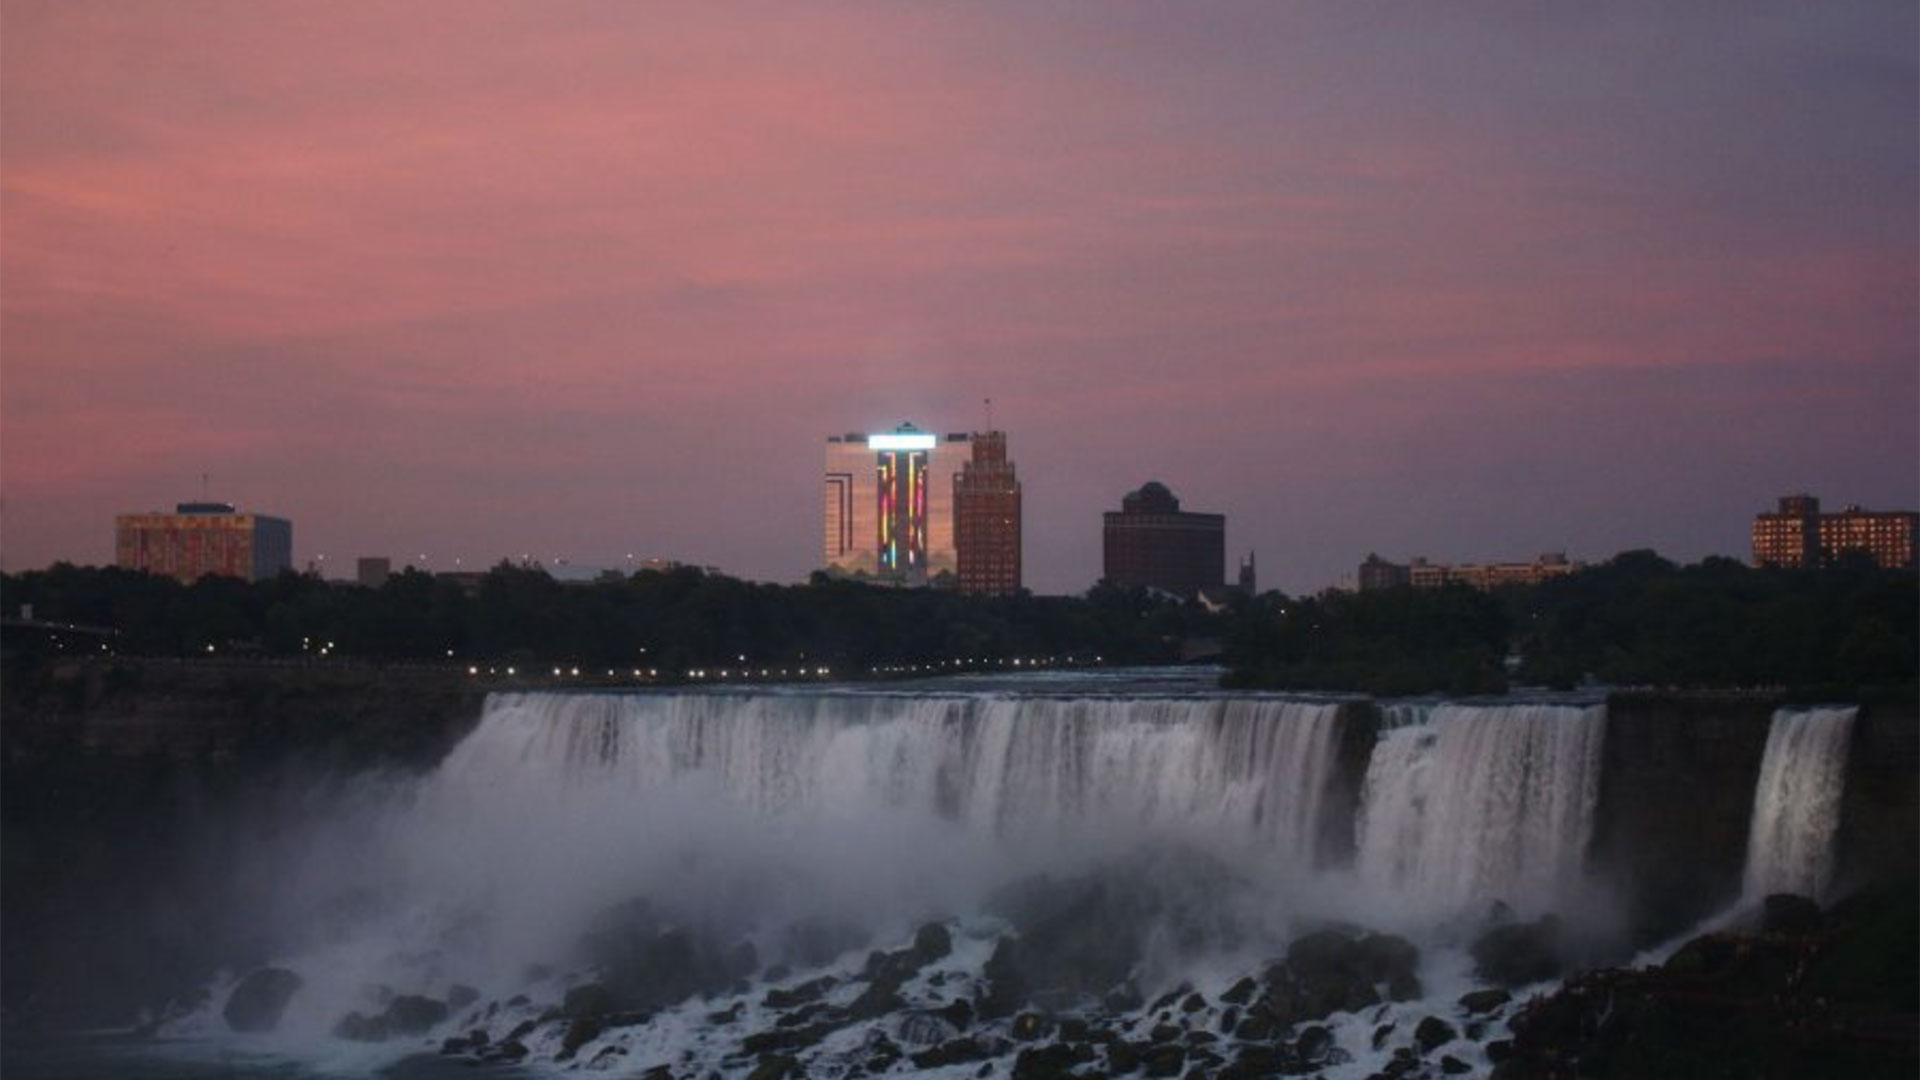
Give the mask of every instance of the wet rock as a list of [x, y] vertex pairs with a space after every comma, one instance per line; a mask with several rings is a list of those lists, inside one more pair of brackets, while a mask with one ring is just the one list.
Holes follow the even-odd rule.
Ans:
[[709, 1024], [728, 1024], [736, 1022], [740, 1017], [745, 1006], [745, 1002], [737, 1002], [728, 1008], [708, 1013], [706, 1019]]
[[484, 1060], [494, 1061], [515, 1062], [525, 1059], [529, 1053], [528, 1048], [522, 1043], [516, 1040], [507, 1040], [489, 1049], [483, 1056]]
[[1465, 1061], [1451, 1055], [1441, 1057], [1440, 1066], [1442, 1073], [1449, 1075], [1463, 1075], [1473, 1071], [1473, 1067]]
[[1275, 1028], [1274, 1022], [1270, 1016], [1265, 1014], [1251, 1013], [1239, 1022], [1232, 1033], [1237, 1037], [1246, 1040], [1261, 1040], [1269, 1038], [1273, 1035]]
[[1180, 1002], [1180, 1011], [1184, 1014], [1191, 1014], [1206, 1008], [1207, 1002], [1203, 995], [1194, 992]]
[[477, 1053], [484, 1049], [490, 1041], [488, 1034], [484, 1029], [475, 1029], [464, 1035], [456, 1035], [443, 1040], [440, 1052], [444, 1055], [471, 1053]]
[[932, 1069], [984, 1060], [989, 1056], [985, 1048], [975, 1039], [963, 1037], [943, 1043], [938, 1046], [910, 1055], [910, 1061], [919, 1069]]
[[403, 995], [394, 998], [381, 1016], [392, 1035], [416, 1035], [425, 1033], [446, 1020], [451, 1013], [445, 1002], [436, 999], [415, 995]]
[[504, 1041], [509, 1042], [516, 1042], [523, 1039], [537, 1029], [539, 1022], [535, 1020], [526, 1020], [515, 1026], [509, 1033]]
[[1092, 1030], [1088, 1021], [1078, 1017], [1068, 1017], [1060, 1020], [1058, 1030], [1059, 1038], [1066, 1042], [1086, 1042], [1092, 1037]]
[[383, 1017], [376, 1016], [370, 1017], [355, 1011], [349, 1013], [334, 1025], [331, 1032], [334, 1037], [344, 1040], [358, 1042], [382, 1042], [392, 1034]]
[[596, 1070], [604, 1070], [613, 1067], [617, 1059], [626, 1056], [627, 1050], [623, 1047], [615, 1045], [601, 1048], [588, 1063], [588, 1068]]
[[1414, 1030], [1414, 1040], [1422, 1054], [1430, 1053], [1439, 1047], [1455, 1040], [1458, 1036], [1456, 1031], [1451, 1025], [1436, 1017], [1429, 1016], [1421, 1020]]
[[1558, 977], [1566, 966], [1558, 917], [1547, 915], [1532, 923], [1512, 923], [1493, 927], [1480, 936], [1471, 947], [1477, 977], [1504, 987], [1513, 988]]
[[898, 992], [898, 985], [888, 981], [874, 981], [848, 1007], [849, 1015], [857, 1019], [873, 1019], [904, 1008], [905, 1002]]
[[1138, 1047], [1123, 1040], [1116, 1040], [1106, 1045], [1106, 1060], [1107, 1070], [1110, 1075], [1117, 1076], [1125, 1075], [1135, 1071], [1141, 1066], [1141, 1057]]
[[1240, 1012], [1238, 1008], [1229, 1007], [1222, 1011], [1218, 1024], [1218, 1029], [1221, 1034], [1232, 1034], [1235, 1030], [1240, 1021]]
[[950, 932], [943, 923], [931, 922], [921, 926], [916, 932], [911, 951], [924, 965], [947, 957], [952, 953], [952, 940]]
[[1315, 1065], [1325, 1062], [1335, 1047], [1334, 1036], [1328, 1028], [1322, 1025], [1311, 1025], [1302, 1029], [1295, 1039], [1292, 1049], [1294, 1054], [1304, 1062]]
[[900, 1040], [912, 1046], [931, 1047], [958, 1037], [961, 1032], [959, 1026], [950, 1022], [941, 1011], [916, 1011], [905, 1014], [899, 1019], [896, 1030]]
[[563, 1015], [570, 1017], [580, 1017], [597, 1015], [614, 1011], [616, 1004], [613, 992], [601, 983], [590, 983], [569, 989], [564, 996], [560, 1010]]
[[1012, 1075], [1016, 1080], [1065, 1080], [1077, 1066], [1093, 1062], [1096, 1055], [1092, 1048], [1064, 1043], [1055, 1043], [1049, 1046], [1023, 1049], [1015, 1059]]
[[1383, 1023], [1376, 1027], [1372, 1035], [1371, 1044], [1376, 1051], [1382, 1049], [1397, 1027], [1395, 1023]]
[[1158, 1013], [1169, 1010], [1179, 1002], [1184, 994], [1189, 993], [1189, 988], [1184, 983], [1181, 987], [1167, 993], [1154, 1000], [1148, 1011]]
[[1052, 1031], [1053, 1025], [1047, 1018], [1037, 1013], [1029, 1012], [1016, 1016], [1008, 1030], [1014, 1039], [1025, 1042], [1031, 1042], [1047, 1037]]
[[1495, 1040], [1487, 1044], [1485, 1048], [1489, 1060], [1497, 1066], [1511, 1057], [1514, 1045], [1512, 1040]]
[[1803, 896], [1781, 893], [1766, 896], [1762, 904], [1761, 933], [1807, 936], [1821, 930], [1823, 918], [1818, 903]]
[[229, 997], [222, 1014], [229, 1028], [236, 1032], [269, 1032], [277, 1027], [288, 1003], [303, 984], [301, 977], [290, 970], [278, 968], [263, 968], [252, 972], [239, 982]]
[[974, 1017], [974, 1008], [966, 999], [956, 999], [938, 1010], [938, 1014], [950, 1023], [957, 1030], [964, 1030], [972, 1024]]
[[670, 1066], [662, 1064], [651, 1067], [640, 1075], [640, 1080], [675, 1080]]
[[1233, 1005], [1246, 1005], [1252, 998], [1258, 988], [1257, 982], [1251, 977], [1243, 977], [1221, 995], [1221, 1001]]
[[748, 1075], [748, 1080], [786, 1080], [804, 1075], [798, 1061], [795, 1057], [785, 1054], [765, 1054], [760, 1057], [755, 1067]]
[[598, 1017], [584, 1016], [573, 1020], [569, 1024], [563, 1036], [560, 1050], [555, 1056], [555, 1061], [567, 1061], [572, 1059], [580, 1048], [598, 1037], [606, 1029], [604, 1024]]
[[1416, 996], [1419, 984], [1413, 972], [1418, 963], [1418, 950], [1409, 943], [1392, 935], [1358, 935], [1335, 928], [1312, 933], [1293, 942], [1284, 961], [1268, 969], [1266, 993], [1262, 1000], [1278, 1027], [1324, 1018], [1335, 1012], [1360, 1010], [1381, 1002], [1378, 985], [1387, 984], [1392, 995]]
[[830, 1022], [824, 1022], [803, 1027], [781, 1028], [754, 1033], [747, 1036], [741, 1042], [742, 1050], [749, 1055], [781, 1053], [805, 1049], [815, 1045], [843, 1025]]
[[1458, 1000], [1458, 1004], [1470, 1015], [1481, 1015], [1497, 1011], [1507, 1005], [1511, 1000], [1511, 993], [1498, 987], [1468, 992]]
[[1149, 1036], [1150, 1040], [1155, 1043], [1167, 1043], [1179, 1038], [1185, 1029], [1171, 1024], [1157, 1024], [1151, 1030]]
[[763, 1005], [771, 1009], [782, 1010], [815, 1001], [837, 985], [838, 980], [832, 975], [818, 977], [790, 988], [775, 988], [768, 991], [763, 999]]
[[1143, 1057], [1142, 1061], [1147, 1077], [1170, 1077], [1179, 1076], [1185, 1064], [1187, 1052], [1185, 1048], [1176, 1044], [1154, 1046]]

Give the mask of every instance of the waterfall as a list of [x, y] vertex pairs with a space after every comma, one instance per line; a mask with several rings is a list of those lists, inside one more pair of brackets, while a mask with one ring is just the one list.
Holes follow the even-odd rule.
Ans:
[[1773, 715], [1755, 793], [1744, 882], [1745, 898], [1756, 901], [1771, 893], [1790, 892], [1819, 899], [1829, 883], [1833, 866], [1833, 841], [1838, 826], [1851, 736], [1856, 707], [1777, 710]]
[[1339, 705], [1256, 698], [1027, 698], [983, 695], [797, 694], [570, 695], [537, 693], [492, 695], [479, 728], [452, 753], [434, 778], [434, 799], [511, 805], [585, 798], [610, 800], [687, 782], [705, 783], [762, 820], [913, 814], [940, 817], [982, 836], [1028, 838], [1087, 825], [1193, 829], [1257, 844], [1282, 859], [1305, 862], [1316, 849], [1324, 796], [1335, 764]]
[[1356, 871], [1364, 884], [1398, 896], [1432, 916], [1446, 917], [1498, 898], [1523, 911], [1554, 910], [1578, 893], [1597, 800], [1606, 707], [1537, 705], [1437, 706], [1424, 722], [1386, 730], [1373, 751], [1362, 794]]

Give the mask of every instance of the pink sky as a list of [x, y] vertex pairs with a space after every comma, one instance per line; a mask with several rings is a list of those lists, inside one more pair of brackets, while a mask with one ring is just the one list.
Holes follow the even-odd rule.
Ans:
[[5, 569], [112, 560], [112, 515], [210, 495], [294, 519], [297, 561], [374, 554], [474, 567], [523, 553], [604, 566], [658, 554], [791, 581], [818, 565], [822, 437], [910, 420], [939, 431], [978, 427], [989, 395], [1024, 482], [1029, 586], [1078, 592], [1099, 576], [1099, 513], [1148, 478], [1166, 481], [1190, 508], [1228, 514], [1230, 557], [1257, 548], [1264, 585], [1302, 592], [1334, 583], [1367, 553], [1478, 561], [1652, 546], [1673, 557], [1745, 553], [1749, 518], [1789, 490], [1886, 508], [1920, 502], [1920, 91], [1912, 4], [1585, 7], [1277, 5], [410, 3], [0, 2], [0, 479]]

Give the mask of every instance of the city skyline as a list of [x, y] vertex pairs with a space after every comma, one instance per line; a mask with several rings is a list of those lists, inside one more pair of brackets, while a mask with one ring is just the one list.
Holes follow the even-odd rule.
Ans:
[[484, 568], [505, 553], [619, 567], [630, 553], [711, 564], [745, 577], [796, 582], [819, 565], [818, 433], [920, 420], [931, 431], [1004, 429], [1019, 446], [1025, 584], [1039, 593], [1080, 592], [1099, 575], [1102, 514], [1147, 477], [1228, 518], [1227, 551], [1259, 551], [1265, 585], [1300, 594], [1341, 582], [1368, 550], [1465, 563], [1652, 547], [1671, 558], [1747, 557], [1751, 518], [1784, 491], [1819, 491], [1833, 504], [1909, 509], [1920, 491], [1920, 70], [1912, 5], [1546, 11], [1513, 7], [1365, 12], [1338, 5], [950, 9], [843, 6], [639, 10], [622, 4], [130, 5], [0, 2], [0, 180], [8, 226], [0, 254], [0, 554], [8, 571], [114, 560], [113, 516], [209, 495], [296, 522], [294, 565], [383, 554]]

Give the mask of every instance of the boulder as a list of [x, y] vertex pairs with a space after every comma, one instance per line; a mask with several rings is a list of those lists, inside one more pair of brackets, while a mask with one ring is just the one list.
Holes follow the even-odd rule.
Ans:
[[924, 1070], [985, 1060], [989, 1055], [986, 1049], [977, 1041], [971, 1038], [959, 1038], [911, 1055], [910, 1059], [915, 1067]]
[[417, 995], [401, 995], [392, 1000], [382, 1015], [382, 1019], [390, 1033], [396, 1035], [416, 1035], [425, 1033], [446, 1020], [450, 1014], [447, 1004], [439, 1000]]
[[1414, 1040], [1422, 1054], [1430, 1053], [1437, 1048], [1455, 1040], [1459, 1035], [1451, 1025], [1436, 1017], [1429, 1016], [1421, 1020], [1414, 1030]]
[[1402, 999], [1418, 996], [1419, 985], [1415, 973], [1419, 959], [1418, 950], [1404, 939], [1391, 935], [1360, 935], [1341, 929], [1326, 929], [1309, 934], [1293, 942], [1284, 961], [1267, 969], [1267, 991], [1262, 1000], [1278, 1028], [1304, 1021], [1323, 1019], [1333, 1013], [1357, 1011], [1382, 1002], [1379, 986], [1385, 984], [1393, 998]]
[[300, 976], [289, 970], [278, 968], [263, 968], [252, 972], [240, 981], [230, 995], [223, 1011], [223, 1017], [230, 1029], [236, 1032], [269, 1032], [277, 1027], [288, 1003], [304, 983]]
[[1250, 977], [1243, 977], [1221, 995], [1221, 1000], [1227, 1004], [1244, 1006], [1251, 1000], [1258, 987], [1257, 981]]
[[1566, 963], [1559, 920], [1555, 916], [1547, 915], [1532, 923], [1510, 923], [1491, 927], [1470, 946], [1478, 977], [1501, 986], [1511, 988], [1555, 978], [1564, 970]]
[[1496, 987], [1467, 992], [1457, 1002], [1468, 1014], [1477, 1016], [1497, 1011], [1511, 1001], [1511, 994], [1507, 991]]
[[923, 925], [917, 930], [912, 947], [912, 953], [924, 963], [929, 963], [945, 958], [952, 953], [952, 935], [942, 923], [932, 922]]

